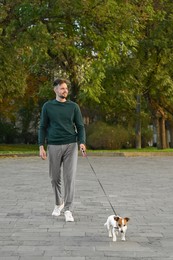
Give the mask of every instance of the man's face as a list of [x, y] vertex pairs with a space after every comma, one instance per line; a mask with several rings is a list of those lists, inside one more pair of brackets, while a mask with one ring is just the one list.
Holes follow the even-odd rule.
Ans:
[[68, 95], [68, 88], [66, 83], [62, 83], [62, 84], [55, 87], [54, 90], [57, 96], [62, 99], [66, 99]]

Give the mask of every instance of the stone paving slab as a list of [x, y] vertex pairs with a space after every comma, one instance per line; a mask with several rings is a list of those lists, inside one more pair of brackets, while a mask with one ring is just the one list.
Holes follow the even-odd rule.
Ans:
[[[54, 198], [48, 174], [48, 161], [43, 161], [38, 157], [24, 157], [0, 158], [0, 260], [97, 260], [107, 260], [111, 259], [126, 260], [173, 260], [173, 223], [172, 219], [173, 213], [173, 165], [171, 157], [101, 157], [93, 156], [88, 158], [98, 176], [94, 174], [86, 158], [79, 157], [76, 181], [76, 194], [74, 215], [75, 219], [75, 223], [65, 223], [63, 214], [57, 218], [50, 216], [54, 206]], [[104, 224], [108, 216], [113, 214], [108, 198], [113, 206], [116, 212], [120, 215], [130, 217], [130, 220], [127, 232], [127, 241], [123, 243], [120, 239], [116, 242], [112, 242], [108, 236]], [[98, 179], [100, 180], [108, 197], [106, 197], [99, 184]]]

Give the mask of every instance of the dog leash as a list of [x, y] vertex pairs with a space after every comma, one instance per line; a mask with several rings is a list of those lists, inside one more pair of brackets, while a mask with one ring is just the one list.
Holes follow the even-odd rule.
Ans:
[[115, 215], [117, 215], [113, 206], [109, 198], [106, 193], [104, 188], [102, 184], [97, 176], [96, 171], [95, 172], [94, 168], [91, 163], [86, 153], [82, 148], [81, 150], [83, 158], [84, 157], [87, 159], [88, 163], [89, 164], [91, 169], [95, 176], [102, 190], [110, 205]]

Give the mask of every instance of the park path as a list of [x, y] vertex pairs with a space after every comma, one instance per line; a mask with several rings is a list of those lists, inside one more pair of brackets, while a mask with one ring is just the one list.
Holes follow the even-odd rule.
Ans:
[[[63, 213], [58, 219], [51, 216], [54, 205], [54, 199], [48, 174], [48, 161], [42, 161], [39, 157], [4, 158], [0, 158], [0, 260], [106, 260], [110, 259], [125, 260], [168, 260], [173, 259], [173, 158], [171, 157], [97, 157], [91, 156], [89, 159], [98, 177], [94, 175], [86, 158], [79, 157], [76, 181], [76, 194], [74, 215], [75, 219], [75, 223], [65, 223]], [[99, 178], [111, 203], [118, 214], [130, 217], [126, 242], [119, 241], [113, 242], [108, 237], [104, 224], [108, 216], [114, 213], [109, 203], [98, 182], [97, 178]]]

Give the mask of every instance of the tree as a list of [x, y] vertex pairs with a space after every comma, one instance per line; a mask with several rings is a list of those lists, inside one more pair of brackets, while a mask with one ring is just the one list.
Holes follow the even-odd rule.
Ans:
[[1, 6], [0, 21], [0, 54], [1, 58], [0, 65], [0, 102], [8, 96], [14, 97], [19, 96], [24, 93], [26, 76], [25, 69], [23, 62], [22, 62], [20, 54], [16, 46], [16, 40], [13, 34], [11, 34], [14, 26], [15, 13], [14, 11], [16, 4], [14, 3], [11, 4], [4, 0], [5, 1], [1, 1], [0, 8]]
[[[98, 117], [102, 117], [107, 121], [126, 125], [136, 123], [136, 95], [141, 95], [141, 111], [139, 119], [143, 122], [149, 120], [152, 114], [154, 118], [160, 117], [160, 126], [164, 126], [164, 120], [170, 120], [172, 111], [172, 36], [172, 0], [123, 1], [101, 0], [71, 0], [69, 5], [69, 0], [16, 0], [12, 2], [8, 0], [2, 0], [1, 4], [0, 27], [0, 53], [2, 57], [0, 75], [1, 79], [0, 86], [0, 97], [1, 101], [15, 102], [21, 96], [30, 89], [29, 78], [45, 79], [33, 88], [34, 95], [38, 97], [38, 101], [51, 96], [50, 86], [54, 78], [60, 76], [68, 78], [71, 83], [71, 99], [79, 102], [87, 112], [94, 108]], [[14, 108], [23, 111], [25, 115], [29, 115], [32, 110], [24, 97], [23, 109], [15, 104]], [[5, 104], [1, 102], [1, 111], [4, 111]], [[33, 103], [33, 104], [39, 112], [38, 104]], [[14, 115], [8, 115], [11, 119]], [[161, 131], [163, 137], [165, 131]]]
[[[80, 1], [71, 1], [71, 5], [68, 0], [50, 1], [41, 1], [17, 0], [13, 3], [7, 0], [2, 2], [2, 19], [0, 20], [1, 32], [2, 49], [4, 56], [4, 60], [7, 59], [5, 67], [7, 71], [2, 71], [1, 91], [1, 98], [13, 98], [21, 96], [28, 87], [27, 81], [31, 74], [37, 76], [44, 75], [49, 83], [52, 81], [55, 76], [64, 76], [70, 79], [71, 85], [71, 99], [80, 101], [84, 104], [94, 100], [99, 103], [100, 94], [103, 92], [102, 81], [105, 76], [105, 69], [108, 63], [114, 64], [118, 62], [121, 49], [121, 42], [123, 39], [123, 44], [129, 44], [130, 37], [134, 37], [131, 33], [129, 27], [129, 18], [124, 10], [123, 3], [113, 2], [109, 0], [105, 1], [96, 0]], [[46, 93], [48, 96], [50, 84], [43, 84], [40, 86], [41, 94]], [[6, 47], [9, 46], [9, 51]], [[13, 68], [12, 73], [10, 68]], [[28, 112], [23, 109], [22, 111]]]
[[145, 73], [142, 81], [143, 83], [142, 92], [148, 104], [148, 106], [152, 114], [154, 122], [156, 122], [157, 132], [157, 142], [158, 148], [166, 148], [167, 146], [165, 125], [165, 121], [169, 116], [170, 112], [172, 114], [173, 88], [173, 81], [172, 77], [173, 73], [172, 66], [173, 62], [172, 45], [172, 17], [172, 8], [173, 6], [172, 1], [158, 1], [154, 0], [152, 6], [152, 11], [153, 15], [152, 19], [146, 19], [146, 24], [144, 30], [144, 36], [140, 43], [139, 48], [139, 52], [142, 57], [139, 68], [141, 68], [141, 64], [145, 69]]
[[[122, 41], [122, 50], [119, 57], [120, 61], [119, 63], [113, 66], [109, 64], [106, 68], [106, 78], [103, 82], [106, 95], [103, 94], [103, 98], [101, 97], [104, 113], [106, 118], [115, 121], [125, 119], [129, 121], [131, 116], [132, 117], [143, 121], [148, 113], [148, 123], [151, 123], [153, 117], [153, 122], [155, 122], [158, 117], [157, 129], [158, 135], [158, 148], [166, 148], [167, 144], [166, 140], [165, 121], [171, 118], [172, 110], [172, 100], [173, 96], [172, 79], [172, 23], [172, 1], [136, 1], [131, 4], [129, 0], [130, 12], [129, 17], [132, 19], [130, 23], [132, 33], [135, 39], [132, 43], [132, 45], [124, 45]], [[136, 97], [137, 95], [142, 97], [141, 117], [135, 117]]]

